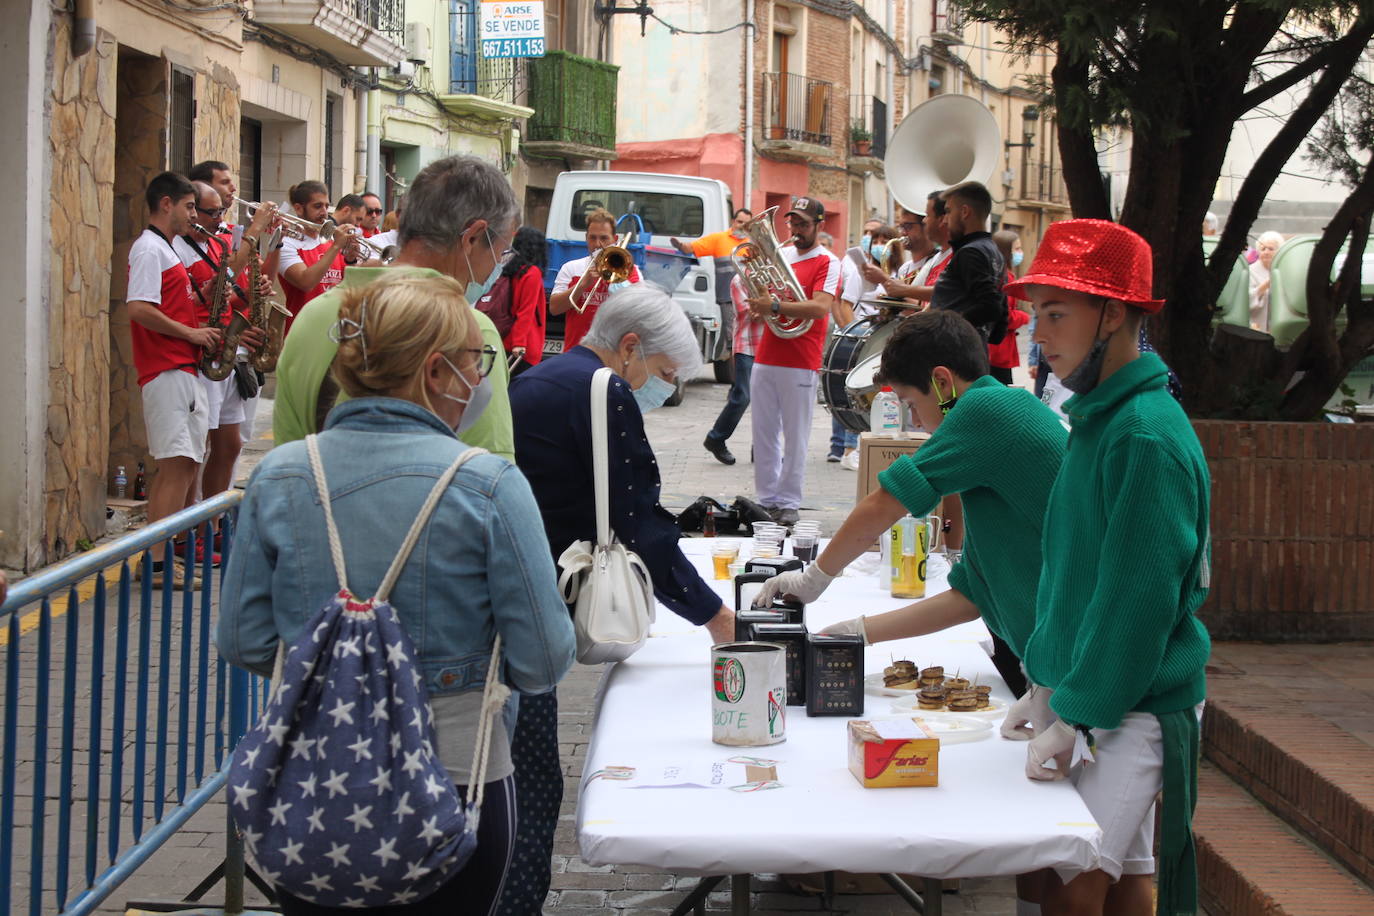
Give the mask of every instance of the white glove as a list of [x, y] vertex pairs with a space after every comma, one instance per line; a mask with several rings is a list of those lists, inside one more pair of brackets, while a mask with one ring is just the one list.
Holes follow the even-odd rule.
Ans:
[[865, 647], [872, 644], [867, 634], [864, 615], [853, 619], [840, 622], [826, 627], [821, 630], [821, 635], [856, 635], [862, 637]]
[[1025, 694], [1012, 705], [1000, 728], [1001, 737], [1012, 740], [1029, 740], [1043, 733], [1051, 722], [1058, 718], [1048, 705], [1053, 691], [1040, 685], [1030, 684]]
[[768, 607], [778, 595], [792, 596], [807, 605], [820, 597], [835, 577], [828, 575], [822, 571], [817, 563], [812, 562], [801, 571], [790, 571], [782, 573], [765, 581], [753, 602], [753, 607]]
[[[1079, 737], [1078, 731], [1060, 719], [1056, 719], [1043, 733], [1036, 736], [1029, 744], [1025, 769], [1027, 777], [1033, 780], [1052, 781], [1064, 779], [1068, 776], [1073, 752]], [[1046, 764], [1051, 760], [1055, 761], [1056, 769], [1049, 768]]]

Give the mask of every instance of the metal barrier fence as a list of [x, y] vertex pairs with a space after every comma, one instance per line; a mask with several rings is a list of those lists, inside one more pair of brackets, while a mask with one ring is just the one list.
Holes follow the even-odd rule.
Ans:
[[[219, 521], [218, 550], [227, 563], [241, 491], [229, 491], [15, 584], [0, 611], [0, 656], [4, 669], [0, 772], [0, 914], [90, 914], [223, 787], [229, 752], [247, 728], [249, 715], [265, 701], [264, 682], [220, 660], [212, 645], [212, 604], [219, 587], [210, 549], [201, 549]], [[227, 912], [242, 902], [243, 858], [232, 831], [227, 831], [225, 878]], [[198, 577], [173, 578], [174, 537], [186, 536], [177, 551], [195, 560]], [[166, 588], [153, 588], [152, 560], [161, 553]], [[29, 827], [26, 856], [20, 834]]]

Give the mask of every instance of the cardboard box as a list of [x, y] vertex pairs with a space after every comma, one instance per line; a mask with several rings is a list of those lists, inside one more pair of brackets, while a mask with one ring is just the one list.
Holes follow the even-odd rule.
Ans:
[[916, 717], [878, 720], [851, 720], [848, 724], [848, 757], [850, 770], [864, 788], [923, 786], [938, 786], [939, 740]]
[[930, 437], [926, 432], [904, 432], [890, 436], [882, 436], [872, 433], [861, 433], [859, 437], [859, 466], [856, 501], [861, 500], [879, 487], [878, 474], [887, 468], [901, 456], [913, 453]]

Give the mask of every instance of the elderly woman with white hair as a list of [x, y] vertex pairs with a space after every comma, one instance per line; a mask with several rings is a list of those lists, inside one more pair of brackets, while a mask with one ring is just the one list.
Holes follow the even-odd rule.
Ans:
[[1250, 265], [1250, 324], [1252, 329], [1265, 332], [1269, 331], [1271, 267], [1277, 251], [1284, 241], [1283, 235], [1275, 231], [1267, 231], [1260, 235], [1256, 243], [1258, 259]]
[[[510, 383], [510, 398], [515, 431], [516, 462], [534, 490], [552, 555], [556, 558], [575, 540], [595, 540], [595, 520], [590, 392], [594, 372], [608, 366], [614, 373], [607, 393], [610, 519], [616, 537], [639, 555], [650, 572], [658, 601], [694, 624], [704, 626], [714, 643], [733, 640], [734, 615], [679, 550], [676, 519], [659, 505], [660, 479], [656, 458], [644, 432], [643, 412], [659, 407], [674, 390], [676, 378], [690, 375], [700, 363], [699, 350], [686, 315], [665, 293], [646, 285], [617, 290], [602, 304], [581, 344], [528, 370]], [[553, 834], [558, 821], [563, 783], [558, 751], [556, 693], [522, 697], [512, 746], [520, 822], [514, 865], [508, 877], [500, 913], [522, 915], [539, 912], [548, 888]]]

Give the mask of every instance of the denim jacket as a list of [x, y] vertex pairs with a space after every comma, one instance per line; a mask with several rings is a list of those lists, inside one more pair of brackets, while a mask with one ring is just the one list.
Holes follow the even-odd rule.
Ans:
[[[503, 458], [485, 454], [468, 461], [454, 478], [420, 536], [389, 598], [417, 648], [419, 666], [431, 697], [481, 689], [495, 633], [503, 636], [504, 681], [515, 690], [533, 695], [551, 691], [573, 663], [575, 640], [567, 605], [560, 598], [537, 504], [523, 475]], [[217, 643], [226, 661], [270, 675], [278, 640], [293, 641], [304, 625], [338, 590], [323, 513], [303, 440], [279, 446], [264, 458], [250, 478], [224, 578]], [[366, 398], [345, 402], [332, 411], [318, 441], [345, 560], [347, 585], [360, 599], [373, 596], [432, 485], [466, 447], [436, 415], [413, 403], [392, 398]]]

